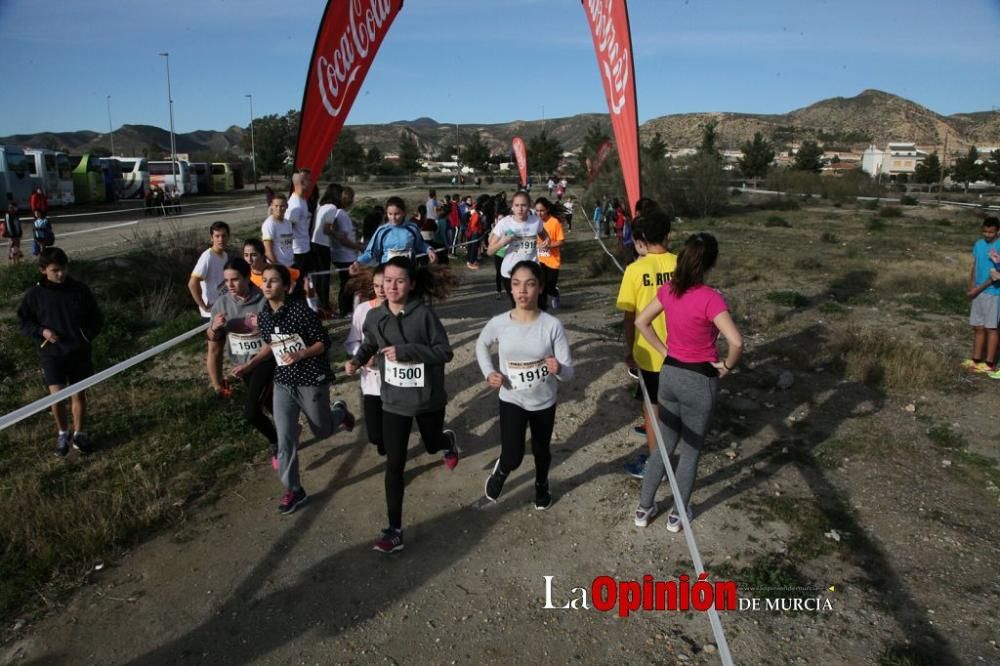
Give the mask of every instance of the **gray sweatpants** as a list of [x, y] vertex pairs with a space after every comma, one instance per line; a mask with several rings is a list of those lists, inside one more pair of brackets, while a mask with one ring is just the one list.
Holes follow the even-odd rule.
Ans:
[[278, 437], [278, 446], [279, 478], [287, 490], [294, 491], [301, 489], [297, 451], [298, 447], [298, 419], [300, 411], [305, 413], [314, 436], [321, 439], [327, 437], [337, 429], [344, 419], [346, 413], [342, 409], [331, 410], [329, 398], [330, 383], [326, 383], [316, 386], [289, 387], [275, 382], [274, 386], [273, 411], [274, 422]]
[[[719, 381], [717, 377], [710, 378], [693, 371], [664, 364], [660, 373], [658, 392], [659, 412], [659, 423], [668, 455], [672, 455], [680, 441], [680, 458], [675, 473], [683, 505], [688, 506], [696, 476], [697, 466], [711, 416], [717, 401]], [[658, 445], [647, 461], [644, 473], [640, 498], [640, 507], [649, 508], [655, 503], [656, 493], [665, 472], [664, 464]]]

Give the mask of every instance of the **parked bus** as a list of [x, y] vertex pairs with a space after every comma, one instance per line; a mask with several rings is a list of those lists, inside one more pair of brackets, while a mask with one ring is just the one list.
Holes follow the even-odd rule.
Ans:
[[149, 173], [146, 159], [141, 157], [117, 157], [122, 169], [122, 187], [121, 198], [143, 198], [149, 184]]
[[29, 159], [28, 165], [30, 174], [34, 180], [32, 188], [42, 187], [51, 206], [65, 206], [73, 204], [75, 200], [71, 166], [69, 157], [66, 153], [45, 149], [25, 149], [25, 153]]
[[235, 188], [234, 175], [229, 163], [211, 163], [213, 187], [215, 192], [220, 193], [229, 192]]
[[175, 187], [175, 173], [176, 175], [176, 189], [181, 196], [193, 194], [191, 186], [191, 175], [189, 163], [181, 159], [175, 162], [167, 161], [148, 161], [148, 168], [150, 185], [156, 185], [167, 191], [172, 191]]
[[81, 156], [69, 156], [69, 161], [72, 171], [75, 201], [80, 204], [91, 204], [104, 202], [106, 197], [104, 175], [98, 158], [90, 154], [85, 154]]
[[211, 165], [206, 162], [193, 162], [189, 164], [196, 177], [198, 193], [203, 194], [209, 194], [215, 191], [211, 169]]
[[233, 173], [234, 189], [244, 189], [243, 165], [239, 162], [230, 162], [229, 165]]
[[32, 190], [32, 180], [29, 173], [29, 159], [19, 147], [0, 145], [0, 203], [5, 210], [8, 201], [14, 200], [21, 208], [27, 208]]
[[101, 167], [105, 185], [106, 197], [106, 201], [110, 203], [118, 200], [121, 196], [121, 192], [123, 188], [123, 177], [121, 164], [117, 158], [110, 157], [108, 158], [101, 158], [98, 160]]

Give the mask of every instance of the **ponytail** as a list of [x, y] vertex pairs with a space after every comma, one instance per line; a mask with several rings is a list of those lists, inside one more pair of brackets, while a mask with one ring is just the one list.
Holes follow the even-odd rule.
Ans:
[[715, 265], [718, 255], [718, 243], [714, 236], [708, 233], [702, 232], [688, 237], [677, 257], [677, 263], [675, 271], [670, 281], [670, 289], [672, 294], [677, 297], [681, 297], [688, 290], [693, 287], [704, 283], [705, 274]]

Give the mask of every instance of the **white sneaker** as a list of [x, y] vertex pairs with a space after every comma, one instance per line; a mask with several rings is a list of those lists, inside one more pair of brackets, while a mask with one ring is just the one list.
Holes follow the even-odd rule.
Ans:
[[658, 514], [658, 506], [654, 503], [651, 508], [645, 509], [641, 506], [635, 510], [634, 522], [636, 526], [642, 528], [648, 527], [649, 522]]

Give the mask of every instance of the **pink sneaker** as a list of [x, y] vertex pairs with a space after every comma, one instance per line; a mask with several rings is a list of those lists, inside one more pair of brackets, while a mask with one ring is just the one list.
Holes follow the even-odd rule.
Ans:
[[449, 470], [453, 470], [459, 463], [459, 456], [460, 450], [457, 444], [457, 437], [453, 430], [447, 429], [443, 431], [443, 433], [450, 443], [450, 447], [448, 451], [445, 452], [443, 459], [444, 464]]

